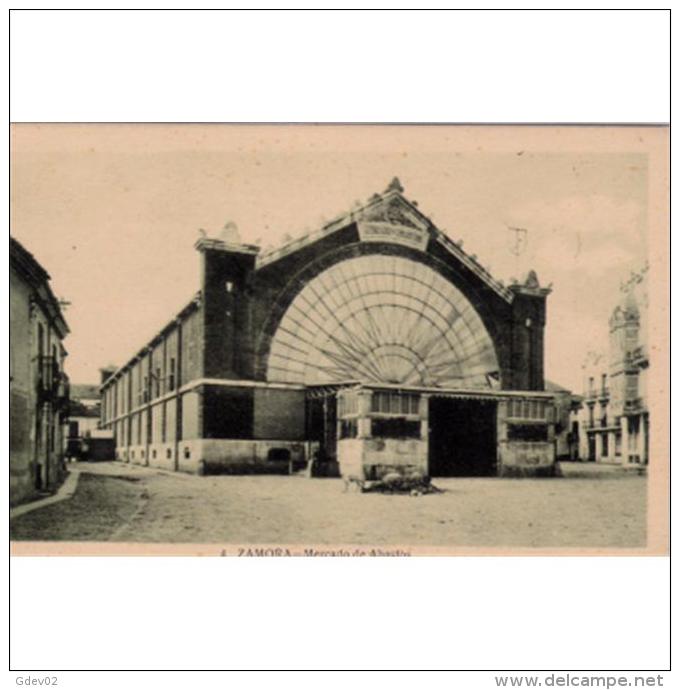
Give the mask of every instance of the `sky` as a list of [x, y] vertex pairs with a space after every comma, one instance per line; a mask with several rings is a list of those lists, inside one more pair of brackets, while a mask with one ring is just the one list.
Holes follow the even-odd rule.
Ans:
[[[547, 307], [545, 366], [547, 378], [578, 391], [581, 386], [581, 364], [588, 351], [606, 348], [609, 315], [619, 299], [619, 284], [646, 261], [648, 250], [648, 144], [653, 131], [634, 128], [330, 126], [140, 125], [13, 125], [11, 161], [11, 232], [51, 274], [54, 293], [69, 302], [65, 315], [71, 331], [64, 344], [69, 353], [66, 368], [73, 383], [98, 383], [100, 366], [123, 364], [191, 299], [199, 287], [199, 257], [194, 247], [200, 228], [215, 236], [226, 222], [236, 222], [243, 242], [276, 247], [287, 236], [298, 237], [383, 190], [395, 175], [423, 213], [504, 282], [535, 269], [542, 284], [553, 284]], [[519, 258], [511, 252], [513, 234], [508, 226], [527, 228], [527, 246]]]

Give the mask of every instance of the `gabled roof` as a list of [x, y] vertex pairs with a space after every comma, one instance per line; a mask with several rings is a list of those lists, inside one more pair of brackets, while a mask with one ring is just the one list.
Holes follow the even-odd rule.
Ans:
[[70, 398], [73, 400], [87, 399], [95, 400], [100, 398], [99, 384], [70, 384]]
[[463, 251], [462, 243], [453, 241], [411, 202], [403, 194], [403, 187], [396, 177], [382, 194], [375, 194], [362, 206], [340, 215], [316, 230], [285, 244], [278, 248], [260, 254], [256, 261], [256, 269], [262, 268], [346, 227], [352, 223], [370, 223], [375, 222], [415, 229], [419, 230], [435, 240], [460, 262], [476, 275], [489, 287], [509, 303], [514, 299], [514, 292], [497, 280], [472, 256]]

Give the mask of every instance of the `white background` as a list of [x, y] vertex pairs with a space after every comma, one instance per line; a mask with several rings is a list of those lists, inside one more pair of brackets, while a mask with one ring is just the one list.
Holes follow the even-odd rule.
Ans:
[[[661, 669], [668, 666], [669, 561], [665, 558], [216, 559], [11, 558], [11, 666], [20, 669]], [[665, 122], [669, 120], [669, 20], [666, 12], [525, 12], [156, 13], [42, 12], [14, 12], [11, 17], [11, 121], [187, 121]], [[355, 676], [231, 676], [171, 674], [100, 675], [58, 673], [61, 687], [120, 687], [121, 683], [175, 687], [295, 683], [297, 687], [354, 683]], [[464, 677], [432, 674], [416, 680], [439, 687], [496, 687], [492, 674], [480, 673]], [[415, 676], [404, 674], [390, 678], [362, 677], [361, 683], [413, 684]], [[19, 677], [56, 674], [9, 673], [11, 684]]]

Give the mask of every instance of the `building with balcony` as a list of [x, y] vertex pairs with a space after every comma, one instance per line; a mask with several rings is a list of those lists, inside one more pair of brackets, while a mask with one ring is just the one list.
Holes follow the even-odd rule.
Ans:
[[50, 287], [50, 277], [31, 254], [14, 238], [10, 238], [10, 502], [15, 505], [56, 487], [63, 477], [63, 453], [62, 424], [68, 412], [69, 387], [64, 368], [66, 353], [63, 342], [68, 330], [61, 308]]
[[649, 460], [649, 411], [647, 397], [647, 382], [649, 366], [648, 327], [648, 290], [649, 270], [647, 265], [633, 274], [621, 287], [621, 299], [610, 319], [610, 368], [611, 412], [615, 420], [619, 420], [621, 440], [621, 458], [623, 463], [647, 464]]
[[609, 349], [607, 353], [589, 353], [583, 365], [583, 405], [578, 413], [579, 435], [579, 457], [584, 460], [628, 464], [647, 464], [649, 459], [649, 412], [647, 404], [647, 375], [649, 360], [647, 338], [648, 286], [648, 265], [634, 273], [621, 287], [619, 304], [615, 306], [609, 321]]
[[227, 226], [219, 238], [202, 237], [195, 245], [201, 260], [201, 289], [156, 335], [102, 383], [102, 428], [114, 430], [119, 460], [191, 472], [281, 472], [311, 464], [313, 473], [379, 477], [388, 472], [417, 472], [434, 476], [473, 475], [551, 475], [555, 468], [555, 414], [553, 393], [544, 389], [543, 352], [546, 300], [551, 289], [542, 287], [533, 271], [521, 282], [505, 286], [420, 211], [395, 178], [386, 190], [309, 234], [268, 251], [242, 243], [234, 226]]

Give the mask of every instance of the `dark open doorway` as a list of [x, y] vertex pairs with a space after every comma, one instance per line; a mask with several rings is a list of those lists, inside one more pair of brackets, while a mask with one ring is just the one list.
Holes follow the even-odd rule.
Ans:
[[318, 444], [318, 452], [313, 459], [313, 476], [338, 476], [337, 451], [337, 397], [335, 391], [323, 394], [319, 393], [307, 397], [306, 406], [306, 436], [308, 440]]
[[431, 398], [429, 406], [429, 474], [434, 477], [457, 476], [491, 476], [496, 474], [497, 435], [496, 430], [497, 403], [492, 401], [440, 398]]

